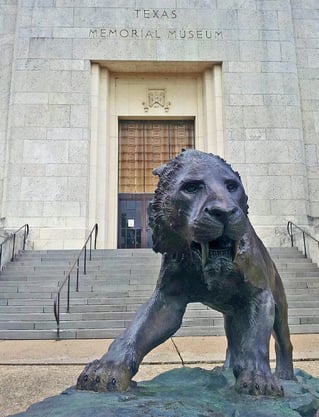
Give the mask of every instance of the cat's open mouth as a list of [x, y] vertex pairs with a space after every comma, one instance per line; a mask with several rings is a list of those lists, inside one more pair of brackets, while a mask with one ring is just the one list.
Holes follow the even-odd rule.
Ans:
[[231, 262], [233, 261], [236, 255], [236, 242], [226, 237], [221, 237], [213, 241], [205, 242], [198, 243], [193, 241], [191, 245], [192, 250], [196, 252], [200, 256], [203, 268], [205, 268], [209, 263], [214, 261], [220, 258], [226, 259]]

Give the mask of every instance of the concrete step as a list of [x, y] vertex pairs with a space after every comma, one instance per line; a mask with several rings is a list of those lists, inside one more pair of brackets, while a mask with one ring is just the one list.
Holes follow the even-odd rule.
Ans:
[[319, 324], [299, 324], [295, 325], [291, 325], [290, 328], [290, 332], [293, 334], [301, 334], [314, 333], [318, 333], [319, 331]]
[[[139, 284], [136, 282], [132, 283], [128, 282], [122, 283], [110, 282], [97, 282], [96, 284], [94, 280], [88, 283], [79, 283], [79, 293], [75, 293], [76, 285], [74, 281], [69, 285], [73, 294], [74, 291], [74, 297], [94, 297], [93, 293], [101, 295], [106, 294], [113, 294], [120, 293], [124, 296], [145, 295], [151, 295], [154, 289], [155, 283], [147, 284]], [[32, 285], [24, 285], [19, 282], [18, 286], [15, 282], [11, 282], [6, 285], [0, 283], [1, 298], [5, 298], [9, 299], [14, 298], [39, 298], [39, 293], [43, 293], [43, 298], [50, 298], [54, 297], [59, 283], [49, 283], [46, 285], [36, 287], [37, 293], [34, 292], [35, 287]], [[308, 290], [319, 289], [319, 279], [315, 277], [308, 278], [299, 278], [295, 281], [288, 280], [284, 281], [284, 286], [287, 294], [295, 293], [303, 289]]]
[[319, 300], [315, 298], [315, 299], [310, 300], [308, 299], [302, 299], [300, 300], [296, 299], [292, 299], [292, 297], [290, 297], [288, 301], [289, 309], [289, 315], [290, 313], [290, 309], [295, 309], [295, 308], [301, 311], [304, 309], [310, 308], [311, 309], [319, 308]]
[[[47, 340], [56, 339], [56, 330], [52, 329], [52, 330], [41, 331], [37, 330], [4, 330], [0, 328], [0, 340], [36, 340], [38, 339], [43, 340]], [[63, 338], [68, 339], [76, 339], [76, 331], [70, 332], [63, 332]]]
[[284, 287], [287, 292], [288, 292], [288, 289], [302, 289], [319, 288], [319, 281], [315, 280], [311, 281], [310, 280], [306, 280], [298, 281], [300, 280], [292, 282], [290, 281], [288, 281], [284, 282]]
[[299, 269], [291, 270], [293, 269], [282, 270], [278, 270], [280, 277], [281, 275], [282, 280], [289, 279], [291, 279], [295, 277], [309, 277], [313, 276], [314, 277], [318, 277], [319, 271], [318, 269], [314, 268], [309, 269], [303, 268], [305, 269]]
[[[63, 322], [62, 329], [97, 329], [120, 328], [125, 329], [131, 322], [134, 316], [133, 312], [132, 314], [126, 317], [120, 318], [115, 315], [113, 318], [105, 318], [97, 316], [91, 319], [74, 318], [73, 320], [62, 318]], [[56, 322], [51, 318], [39, 320], [30, 318], [30, 320], [19, 321], [15, 320], [7, 321], [0, 321], [0, 330], [45, 330], [56, 329]], [[195, 317], [191, 319], [184, 319], [182, 327], [201, 327], [205, 328], [216, 327], [223, 327], [224, 323], [223, 318], [213, 318], [209, 317], [205, 318], [197, 318]], [[289, 326], [303, 325], [310, 325], [319, 324], [318, 319], [310, 316], [303, 317], [289, 317]]]
[[[105, 306], [116, 305], [126, 305], [127, 309], [131, 309], [144, 303], [149, 297], [129, 297], [115, 298], [111, 297], [107, 298], [101, 298], [95, 297], [93, 298], [73, 298], [70, 302], [71, 307], [76, 306], [88, 305], [97, 306], [101, 305]], [[39, 298], [35, 298], [30, 300], [29, 298], [24, 298], [0, 299], [0, 306], [41, 306], [50, 308], [53, 313], [53, 298], [44, 299], [41, 297]], [[66, 298], [63, 298], [61, 302], [62, 302], [62, 306], [66, 305]]]
[[285, 283], [286, 282], [293, 282], [312, 281], [318, 281], [318, 276], [319, 272], [315, 272], [308, 275], [307, 273], [301, 274], [303, 273], [295, 274], [289, 274], [285, 275], [281, 274], [282, 281]]
[[202, 327], [203, 326], [184, 327], [182, 326], [176, 333], [175, 335], [178, 336], [188, 337], [191, 336], [221, 336], [225, 334], [224, 327], [225, 326], [216, 327], [218, 326]]
[[[60, 339], [77, 339], [95, 338], [100, 339], [117, 337], [124, 329], [120, 327], [114, 329], [110, 328], [95, 328], [93, 329], [86, 327], [87, 328], [65, 329], [60, 330]], [[56, 339], [56, 328], [43, 330], [37, 329], [35, 330], [31, 329], [9, 330], [11, 329], [4, 330], [0, 329], [0, 339], [6, 340], [35, 339]], [[183, 326], [176, 332], [175, 336], [194, 336], [217, 335], [224, 335], [224, 330], [223, 326], [193, 326], [187, 327]], [[319, 333], [319, 324], [290, 324], [290, 330], [292, 334]]]
[[[139, 274], [118, 274], [120, 275], [113, 274], [105, 275], [107, 274], [83, 275], [79, 277], [79, 285], [91, 282], [96, 285], [105, 283], [105, 285], [117, 283], [117, 282], [122, 283], [127, 282], [132, 285], [137, 284], [141, 284], [141, 285], [150, 283], [155, 284], [158, 278], [158, 273], [154, 272], [154, 273], [145, 275]], [[6, 286], [14, 286], [20, 283], [27, 285], [32, 285], [33, 281], [37, 285], [58, 285], [66, 279], [66, 275], [58, 275], [53, 277], [50, 275], [34, 274], [34, 276], [22, 276], [18, 275], [10, 276], [3, 276], [0, 280], [0, 288], [4, 288]], [[290, 272], [286, 274], [280, 273], [280, 275], [284, 283], [287, 281], [296, 281], [300, 282], [305, 280], [314, 281], [319, 279], [319, 270], [315, 270], [311, 271], [306, 271]], [[74, 273], [71, 277], [71, 284], [75, 284], [76, 278]]]
[[311, 297], [315, 298], [319, 296], [319, 289], [317, 288], [287, 288], [285, 292], [287, 292], [286, 293], [288, 300], [290, 296], [294, 296], [303, 295], [306, 297], [309, 296], [313, 296]]
[[[124, 321], [131, 320], [134, 316], [136, 311], [128, 311], [124, 308], [120, 308], [116, 312], [116, 306], [114, 306], [108, 311], [103, 310], [99, 311], [93, 309], [90, 311], [85, 311], [78, 309], [78, 312], [74, 311], [73, 307], [70, 313], [61, 313], [61, 321], [75, 322], [78, 321], [91, 321], [126, 320]], [[21, 323], [30, 321], [37, 322], [41, 322], [45, 321], [54, 322], [52, 313], [49, 309], [45, 312], [41, 311], [34, 312], [34, 311], [17, 312], [15, 311], [2, 313], [0, 321], [1, 325], [6, 322], [11, 322]], [[183, 324], [187, 326], [197, 320], [201, 321], [202, 325], [212, 325], [213, 321], [223, 323], [223, 318], [222, 314], [214, 310], [205, 308], [203, 305], [198, 309], [187, 309], [184, 318]], [[319, 307], [315, 308], [304, 307], [300, 308], [290, 308], [289, 315], [292, 323], [319, 323]]]
[[47, 307], [41, 306], [16, 306], [0, 305], [0, 317], [2, 318], [4, 314], [18, 314], [23, 313], [24, 316], [26, 316], [30, 313], [32, 314], [49, 312], [51, 315], [52, 311], [52, 305], [46, 312], [45, 309]]
[[296, 272], [301, 270], [302, 271], [315, 271], [317, 270], [317, 266], [313, 264], [305, 263], [297, 264], [299, 263], [295, 263], [293, 264], [282, 264], [278, 266], [278, 271], [282, 272], [289, 271], [296, 271]]
[[268, 249], [269, 253], [273, 256], [275, 254], [285, 255], [288, 254], [295, 254], [299, 256], [305, 256], [295, 247], [288, 246], [286, 247], [269, 247]]
[[[159, 273], [161, 257], [150, 250], [97, 250], [92, 253], [92, 261], [87, 262], [87, 275], [83, 275], [82, 266], [80, 262], [80, 291], [75, 293], [75, 273], [71, 277], [71, 313], [65, 313], [67, 292], [63, 291], [61, 301], [61, 338], [115, 337], [125, 328], [132, 319], [138, 307], [147, 300], [153, 291]], [[58, 286], [64, 279], [79, 251], [25, 251], [0, 274], [0, 338], [24, 339], [56, 338], [56, 326], [53, 314], [53, 302]], [[319, 325], [319, 269], [294, 248], [270, 248], [270, 252], [282, 277], [286, 290], [289, 306], [289, 324], [293, 333], [315, 332]], [[188, 306], [181, 329], [176, 333], [183, 336], [224, 334], [223, 319], [221, 314], [197, 302]]]

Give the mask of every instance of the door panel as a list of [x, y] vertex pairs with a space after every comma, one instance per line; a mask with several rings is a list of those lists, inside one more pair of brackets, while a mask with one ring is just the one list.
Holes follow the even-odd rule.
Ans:
[[152, 194], [119, 194], [119, 242], [118, 247], [123, 249], [124, 248], [132, 249], [141, 248], [152, 248], [152, 235], [151, 230], [148, 226], [147, 207], [153, 196]]

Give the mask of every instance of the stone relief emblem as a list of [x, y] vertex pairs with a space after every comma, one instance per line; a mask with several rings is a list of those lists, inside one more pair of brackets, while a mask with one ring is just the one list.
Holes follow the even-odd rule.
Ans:
[[171, 104], [167, 99], [167, 94], [166, 89], [147, 89], [147, 101], [142, 103], [144, 107], [145, 112], [148, 112], [150, 108], [157, 108], [162, 107], [167, 113], [169, 110], [169, 108]]

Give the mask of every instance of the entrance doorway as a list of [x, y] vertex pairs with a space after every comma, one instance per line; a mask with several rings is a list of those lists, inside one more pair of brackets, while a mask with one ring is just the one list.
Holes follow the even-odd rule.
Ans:
[[172, 121], [131, 121], [120, 120], [119, 125], [119, 203], [118, 248], [152, 248], [152, 242], [151, 231], [148, 226], [147, 209], [148, 204], [152, 197], [157, 184], [158, 178], [151, 173], [153, 169], [165, 163], [170, 159], [174, 157], [184, 148], [194, 148], [194, 120]]

